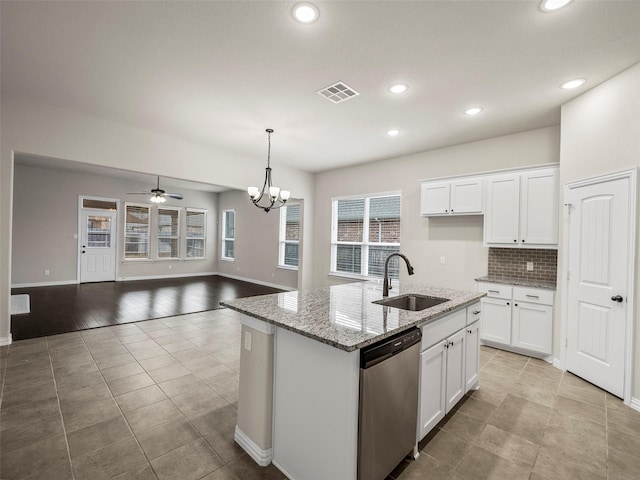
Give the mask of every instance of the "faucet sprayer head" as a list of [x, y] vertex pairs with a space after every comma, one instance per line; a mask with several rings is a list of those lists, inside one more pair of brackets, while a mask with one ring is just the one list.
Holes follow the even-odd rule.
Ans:
[[414, 273], [414, 268], [412, 266], [408, 265], [407, 270], [408, 268], [408, 275], [413, 275]]

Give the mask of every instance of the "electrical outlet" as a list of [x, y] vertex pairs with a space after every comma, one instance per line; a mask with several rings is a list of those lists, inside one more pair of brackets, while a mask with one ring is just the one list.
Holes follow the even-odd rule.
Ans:
[[51, 275], [50, 274], [50, 271], [47, 269], [44, 270], [44, 275], [47, 276]]
[[526, 267], [527, 271], [532, 271], [534, 270], [534, 266], [533, 262], [527, 262]]
[[440, 264], [443, 265], [446, 263], [446, 258], [443, 256], [441, 256], [440, 259]]
[[170, 263], [168, 266], [169, 271], [170, 270], [172, 269], [172, 265]]
[[246, 331], [245, 333], [244, 340], [244, 346], [245, 350], [250, 351], [251, 351], [252, 345], [252, 336], [250, 332]]

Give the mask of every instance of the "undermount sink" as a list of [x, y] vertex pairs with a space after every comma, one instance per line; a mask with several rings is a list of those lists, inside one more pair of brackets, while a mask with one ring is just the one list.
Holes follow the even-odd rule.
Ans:
[[449, 299], [415, 294], [406, 294], [397, 297], [385, 298], [372, 302], [374, 303], [386, 306], [412, 311], [420, 311], [440, 304], [449, 301]]

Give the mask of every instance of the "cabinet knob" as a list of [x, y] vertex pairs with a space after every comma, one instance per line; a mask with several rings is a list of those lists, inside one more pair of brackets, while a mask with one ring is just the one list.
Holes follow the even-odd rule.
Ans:
[[623, 297], [619, 295], [616, 295], [611, 297], [611, 300], [617, 302], [623, 302]]
[[506, 302], [506, 305], [510, 305], [510, 302]]
[[515, 307], [519, 307], [518, 306], [517, 302], [516, 304], [514, 304]]
[[448, 213], [448, 209], [445, 209], [445, 213]]
[[478, 310], [476, 311], [471, 312], [474, 314], [472, 315], [476, 315], [482, 312]]
[[523, 238], [522, 240], [523, 244], [525, 241]]
[[517, 239], [512, 240], [515, 242], [517, 242]]

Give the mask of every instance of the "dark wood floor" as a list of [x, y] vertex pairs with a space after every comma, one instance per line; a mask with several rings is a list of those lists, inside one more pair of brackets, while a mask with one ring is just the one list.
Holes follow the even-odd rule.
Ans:
[[135, 281], [91, 283], [86, 284], [12, 289], [12, 294], [29, 294], [31, 314], [11, 315], [11, 332], [14, 341], [74, 331], [209, 310], [220, 308], [219, 302], [242, 297], [280, 292], [278, 289], [218, 276], [208, 276]]

